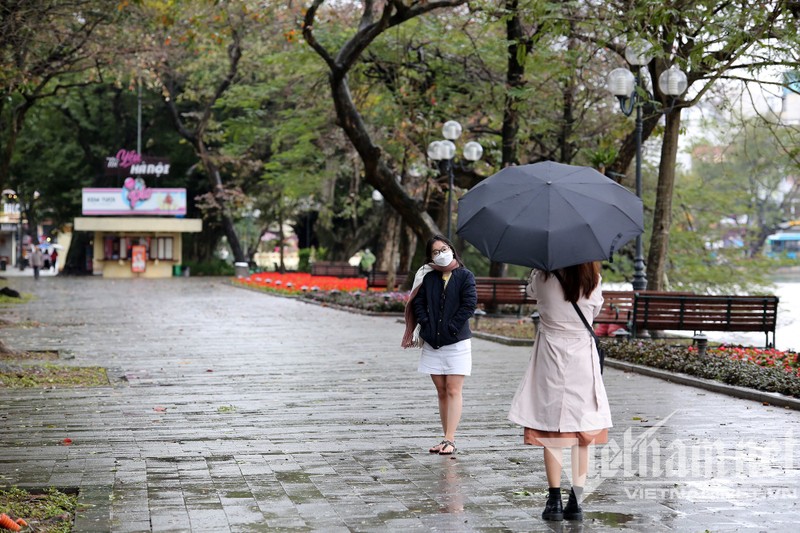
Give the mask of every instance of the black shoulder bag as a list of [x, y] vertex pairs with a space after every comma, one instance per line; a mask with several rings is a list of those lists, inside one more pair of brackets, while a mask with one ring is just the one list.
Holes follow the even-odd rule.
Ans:
[[[604, 366], [605, 352], [600, 344], [599, 339], [578, 306], [576, 302], [570, 302], [583, 323], [593, 337], [599, 357], [601, 373], [602, 375]], [[558, 272], [552, 272], [559, 281], [563, 287], [563, 280]]]

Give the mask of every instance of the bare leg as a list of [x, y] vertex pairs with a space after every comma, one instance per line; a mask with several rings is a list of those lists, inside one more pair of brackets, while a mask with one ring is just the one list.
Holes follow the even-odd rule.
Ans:
[[584, 487], [585, 485], [588, 469], [589, 446], [573, 446], [571, 450], [572, 474], [572, 485], [575, 487]]
[[464, 375], [448, 375], [446, 378], [446, 398], [447, 412], [443, 426], [445, 430], [445, 439], [454, 442], [455, 440], [455, 435], [462, 413], [462, 391], [464, 379]]
[[[446, 384], [446, 380], [447, 376], [443, 375], [431, 375], [432, 380], [436, 388], [439, 410], [440, 419], [442, 427], [442, 435], [445, 435], [446, 431], [447, 417], [448, 404]], [[441, 442], [430, 448], [430, 453], [438, 453], [441, 449]]]
[[443, 375], [431, 375], [432, 380], [436, 388], [438, 401], [440, 418], [443, 431], [443, 435], [446, 434], [448, 403], [446, 380], [447, 376]]
[[587, 475], [588, 469], [589, 447], [577, 445], [572, 447], [571, 452], [572, 487], [566, 507], [564, 508], [563, 517], [568, 520], [574, 520], [579, 521], [583, 520], [583, 513], [580, 504]]
[[544, 447], [544, 461], [549, 488], [556, 488], [561, 486], [561, 479], [563, 459], [563, 452], [561, 447]]

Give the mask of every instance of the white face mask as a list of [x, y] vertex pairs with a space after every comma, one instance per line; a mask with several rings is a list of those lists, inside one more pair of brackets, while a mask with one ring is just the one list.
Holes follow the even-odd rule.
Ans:
[[448, 251], [440, 254], [433, 258], [433, 262], [438, 266], [445, 267], [449, 265], [453, 260], [453, 255], [452, 251]]

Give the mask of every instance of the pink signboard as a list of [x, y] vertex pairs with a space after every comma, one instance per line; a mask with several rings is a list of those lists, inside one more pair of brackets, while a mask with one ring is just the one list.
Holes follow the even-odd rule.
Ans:
[[83, 188], [82, 193], [82, 214], [87, 216], [94, 215], [116, 215], [120, 216], [143, 215], [172, 216], [180, 217], [186, 215], [187, 201], [185, 188], [148, 188], [142, 178], [127, 177], [122, 189], [106, 188]]

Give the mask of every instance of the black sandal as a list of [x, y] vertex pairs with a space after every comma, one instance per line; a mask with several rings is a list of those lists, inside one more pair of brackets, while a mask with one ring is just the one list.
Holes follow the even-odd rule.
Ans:
[[[453, 441], [446, 440], [442, 442], [442, 446], [439, 452], [438, 451], [439, 455], [452, 455], [456, 453], [457, 449]], [[448, 446], [452, 447], [452, 451], [446, 452], [444, 451]]]
[[429, 449], [429, 453], [434, 454], [436, 454], [441, 453], [440, 452], [443, 447], [448, 441], [444, 440], [441, 441], [441, 442], [434, 446]]

